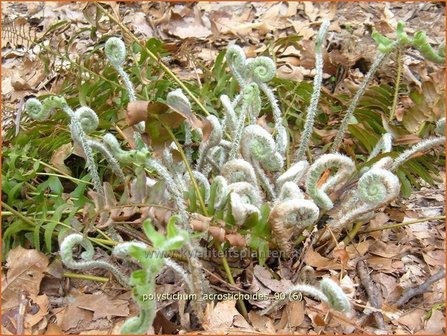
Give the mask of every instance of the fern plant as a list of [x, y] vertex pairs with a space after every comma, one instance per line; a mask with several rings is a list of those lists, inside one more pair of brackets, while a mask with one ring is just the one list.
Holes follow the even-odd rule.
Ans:
[[[330, 152], [311, 161], [306, 157], [321, 89], [323, 44], [329, 23], [324, 21], [316, 38], [316, 75], [300, 146], [290, 167], [286, 167], [286, 156], [291, 150], [282, 113], [274, 92], [267, 84], [275, 75], [275, 64], [270, 58], [262, 56], [248, 60], [239, 46], [229, 46], [226, 56], [231, 73], [239, 85], [240, 93], [231, 98], [225, 94], [220, 97], [223, 108], [223, 118], [210, 114], [203, 123], [204, 127], [197, 129], [189, 119], [183, 126], [185, 131], [183, 137], [176, 138], [171, 129], [164, 123], [159, 123], [172, 137], [172, 141], [158, 158], [153, 155], [151, 147], [145, 140], [147, 115], [133, 124], [133, 134], [136, 145], [135, 149], [123, 149], [117, 138], [111, 133], [105, 134], [95, 148], [104, 148], [103, 155], [108, 159], [115, 174], [121, 176], [121, 167], [143, 169], [156, 175], [167, 186], [164, 198], [169, 205], [173, 204], [177, 213], [179, 230], [169, 223], [167, 239], [146, 223], [144, 229], [156, 252], [163, 252], [183, 246], [188, 255], [188, 264], [190, 291], [198, 296], [202, 293], [204, 285], [197, 252], [201, 249], [191, 237], [193, 231], [189, 222], [193, 212], [211, 218], [211, 226], [219, 220], [224, 222], [220, 229], [242, 233], [246, 243], [242, 248], [252, 248], [264, 253], [271, 247], [283, 252], [285, 257], [289, 257], [295, 248], [294, 241], [303, 231], [312, 227], [331, 210], [327, 223], [336, 237], [354, 221], [365, 221], [377, 211], [398, 197], [401, 188], [395, 170], [417, 152], [445, 143], [445, 135], [428, 139], [395, 157], [387, 155], [393, 146], [390, 134], [385, 134], [372, 150], [369, 159], [381, 158], [370, 165], [358, 170], [355, 160], [338, 152], [350, 118], [374, 73], [394, 47], [415, 47], [430, 60], [439, 61], [443, 51], [434, 52], [426, 42], [423, 34], [415, 34], [414, 39], [403, 34], [403, 26], [399, 23], [396, 41], [391, 41], [378, 34], [373, 35], [379, 45], [379, 54], [347, 111]], [[133, 273], [129, 283], [119, 276], [120, 281], [133, 286], [136, 300], [141, 308], [140, 315], [126, 322], [122, 332], [145, 333], [152, 322], [155, 309], [154, 302], [139, 302], [142, 291], [154, 292], [154, 278], [164, 263], [173, 266], [172, 262], [156, 257], [145, 260], [141, 255], [148, 249], [140, 242], [119, 244], [114, 251], [115, 255], [133, 257], [141, 263], [142, 269]], [[30, 100], [26, 104], [29, 115], [38, 119], [48, 116], [49, 108], [62, 108], [72, 120], [70, 129], [74, 142], [81, 143], [96, 190], [102, 191], [91, 150], [92, 144], [85, 134], [86, 129], [77, 113], [73, 112], [62, 97], [50, 97], [42, 101]], [[298, 285], [290, 291], [303, 291], [328, 303], [335, 309], [345, 312], [349, 310], [349, 302], [341, 289], [329, 280], [322, 280], [321, 289]], [[105, 54], [121, 77], [131, 103], [139, 103], [132, 81], [121, 66], [126, 57], [124, 43], [115, 37], [106, 41]], [[84, 267], [92, 255], [88, 252], [81, 257], [84, 261], [72, 263], [72, 248], [74, 241], [89, 249], [80, 235], [67, 237], [61, 247], [62, 259], [67, 267]], [[182, 106], [184, 115], [193, 108], [181, 89], [175, 89], [168, 94], [167, 106]], [[273, 132], [257, 124], [263, 101], [267, 101], [273, 115]], [[230, 245], [211, 236], [216, 248], [223, 249]], [[200, 320], [203, 308], [196, 302], [195, 311]], [[173, 152], [180, 154], [182, 160], [177, 162], [173, 158]], [[154, 184], [149, 179], [144, 188], [152, 188]], [[322, 240], [329, 240], [330, 234], [322, 234]], [[198, 146], [197, 154], [191, 150], [193, 144]], [[79, 111], [93, 111], [82, 106]], [[437, 129], [442, 133], [441, 120]], [[114, 267], [105, 266], [114, 273]], [[88, 266], [104, 266], [96, 263]]]

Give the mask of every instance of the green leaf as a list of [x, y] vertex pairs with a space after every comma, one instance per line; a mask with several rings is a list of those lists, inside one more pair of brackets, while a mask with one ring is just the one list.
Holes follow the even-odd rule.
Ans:
[[59, 195], [62, 194], [62, 193], [64, 189], [62, 184], [57, 176], [50, 176], [48, 180], [48, 183], [51, 191]]
[[143, 230], [146, 235], [151, 241], [153, 243], [154, 249], [158, 249], [161, 245], [162, 246], [166, 239], [162, 234], [155, 230], [150, 219], [148, 219], [143, 222]]

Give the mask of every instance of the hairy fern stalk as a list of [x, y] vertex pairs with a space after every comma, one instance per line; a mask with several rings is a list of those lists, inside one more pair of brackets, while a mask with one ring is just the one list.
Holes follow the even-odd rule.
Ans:
[[[374, 73], [394, 48], [414, 47], [430, 60], [436, 62], [443, 61], [442, 51], [433, 50], [422, 33], [416, 33], [413, 39], [403, 33], [403, 26], [399, 24], [394, 42], [376, 33], [372, 35], [380, 46], [377, 58], [348, 109], [330, 153], [321, 155], [310, 162], [306, 156], [317, 110], [322, 80], [324, 43], [330, 22], [324, 21], [316, 38], [316, 72], [313, 91], [299, 147], [294, 157], [296, 161], [286, 168], [285, 159], [290, 150], [288, 136], [280, 107], [273, 91], [267, 83], [275, 77], [276, 68], [272, 59], [263, 56], [247, 59], [242, 49], [236, 45], [229, 46], [226, 55], [227, 63], [240, 88], [240, 93], [234, 97], [221, 95], [222, 117], [211, 115], [206, 118], [211, 130], [206, 138], [198, 141], [198, 154], [193, 156], [191, 144], [203, 135], [201, 131], [185, 121], [185, 137], [174, 141], [165, 149], [161, 158], [153, 159], [150, 147], [144, 143], [141, 136], [145, 131], [144, 120], [133, 128], [137, 149], [123, 149], [115, 135], [108, 133], [99, 141], [86, 136], [97, 126], [97, 116], [89, 107], [82, 107], [74, 112], [62, 97], [52, 97], [42, 100], [32, 99], [27, 102], [26, 108], [30, 116], [38, 120], [46, 120], [54, 109], [62, 109], [70, 118], [73, 141], [79, 143], [87, 158], [87, 164], [97, 191], [103, 192], [92, 151], [98, 151], [107, 159], [113, 172], [124, 180], [123, 167], [128, 173], [140, 166], [153, 173], [166, 184], [165, 201], [176, 208], [177, 216], [169, 223], [166, 238], [147, 223], [145, 232], [157, 251], [182, 249], [189, 254], [187, 270], [172, 260], [157, 256], [141, 257], [150, 248], [141, 242], [122, 243], [115, 247], [114, 254], [119, 257], [131, 257], [143, 267], [128, 278], [115, 266], [100, 260], [92, 260], [92, 245], [80, 234], [69, 235], [61, 244], [61, 258], [67, 267], [75, 269], [102, 267], [112, 272], [122, 284], [133, 287], [135, 299], [141, 308], [140, 315], [126, 322], [122, 333], [145, 333], [154, 319], [157, 304], [141, 300], [142, 293], [154, 291], [156, 274], [165, 266], [172, 268], [184, 279], [188, 291], [200, 294], [204, 289], [200, 260], [195, 256], [199, 249], [192, 238], [193, 229], [189, 223], [193, 212], [225, 221], [227, 228], [233, 230], [244, 229], [247, 246], [257, 249], [275, 245], [287, 258], [295, 248], [293, 242], [303, 231], [312, 227], [331, 209], [331, 214], [326, 224], [336, 237], [353, 222], [366, 219], [398, 197], [401, 185], [394, 171], [416, 152], [444, 144], [444, 120], [440, 121], [437, 128], [438, 136], [423, 141], [394, 158], [386, 154], [392, 150], [392, 136], [385, 133], [370, 154], [368, 161], [376, 162], [358, 171], [353, 159], [338, 151], [349, 120]], [[349, 300], [335, 282], [329, 279], [323, 279], [319, 288], [300, 283], [288, 290], [288, 294], [298, 291], [325, 302], [334, 309], [345, 312], [350, 310]], [[131, 102], [136, 100], [134, 85], [122, 67], [126, 57], [125, 44], [119, 38], [110, 38], [105, 45], [105, 54], [121, 77]], [[256, 122], [261, 114], [262, 99], [267, 101], [273, 115], [274, 124], [273, 133]], [[191, 111], [191, 103], [179, 88], [168, 94], [168, 103]], [[79, 243], [86, 249], [79, 261], [75, 261], [72, 248]], [[183, 161], [174, 162], [172, 151], [183, 153]], [[194, 309], [198, 317], [203, 317], [203, 307], [196, 302]], [[151, 190], [156, 183], [148, 177], [145, 187]], [[208, 228], [219, 248], [224, 247], [212, 230]], [[263, 236], [258, 234], [264, 224], [271, 231]], [[269, 314], [277, 303], [262, 311]], [[330, 235], [326, 232], [321, 239], [329, 239]], [[179, 147], [182, 142], [187, 146], [184, 151]], [[355, 189], [342, 189], [348, 184]], [[331, 197], [335, 194], [341, 198], [336, 200]], [[372, 160], [380, 154], [382, 159]]]

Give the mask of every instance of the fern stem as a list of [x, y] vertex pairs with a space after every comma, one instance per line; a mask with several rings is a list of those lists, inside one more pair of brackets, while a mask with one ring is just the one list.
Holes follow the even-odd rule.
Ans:
[[198, 199], [200, 204], [201, 209], [204, 215], [208, 217], [208, 212], [196, 180], [193, 173], [189, 163], [183, 150], [181, 144], [180, 144], [175, 136], [169, 126], [162, 122], [163, 127], [166, 129], [174, 142], [175, 143], [184, 163], [189, 175]]
[[396, 59], [397, 65], [397, 71], [396, 78], [395, 87], [392, 106], [391, 105], [389, 121], [392, 121], [394, 118], [398, 101], [400, 84], [401, 80], [402, 66], [402, 51], [399, 47], [397, 50], [397, 55]]
[[342, 121], [342, 123], [334, 140], [333, 145], [331, 149], [331, 153], [336, 153], [338, 151], [343, 139], [350, 120], [358, 104], [360, 99], [364, 94], [369, 83], [372, 79], [377, 70], [388, 55], [388, 54], [380, 52], [371, 67], [357, 91], [351, 102], [345, 115]]

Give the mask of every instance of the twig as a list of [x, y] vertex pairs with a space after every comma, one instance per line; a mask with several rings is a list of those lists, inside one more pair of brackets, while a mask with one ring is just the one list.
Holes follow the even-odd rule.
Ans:
[[429, 290], [431, 285], [445, 277], [445, 269], [443, 269], [431, 276], [423, 283], [421, 285], [405, 290], [401, 297], [394, 303], [394, 306], [399, 307], [401, 306], [417, 295], [423, 294]]
[[379, 231], [396, 228], [401, 227], [408, 225], [415, 224], [422, 222], [428, 221], [441, 220], [447, 218], [445, 217], [447, 216], [443, 215], [442, 216], [438, 216], [423, 218], [412, 221], [383, 226], [382, 227], [366, 230], [359, 232], [359, 234], [363, 234], [368, 233]]
[[[379, 294], [377, 289], [375, 285], [369, 275], [366, 262], [361, 260], [356, 263], [356, 269], [360, 279], [362, 285], [365, 289], [369, 299], [369, 301], [374, 308], [380, 309], [380, 305], [378, 301]], [[384, 319], [382, 313], [377, 311], [372, 313], [373, 316], [378, 328], [385, 330], [387, 329], [385, 325]]]

